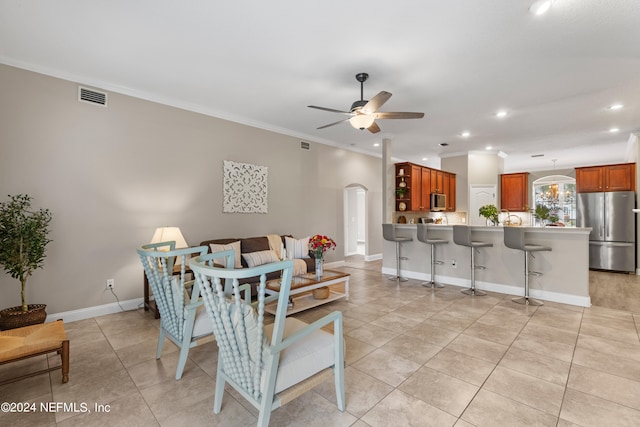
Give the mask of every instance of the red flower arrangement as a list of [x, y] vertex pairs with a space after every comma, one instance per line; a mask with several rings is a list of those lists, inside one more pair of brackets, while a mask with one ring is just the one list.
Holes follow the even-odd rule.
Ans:
[[326, 236], [322, 235], [315, 235], [309, 239], [309, 247], [310, 251], [314, 253], [314, 258], [318, 259], [322, 259], [324, 257], [324, 253], [329, 249], [335, 250], [336, 246], [337, 246], [334, 240]]

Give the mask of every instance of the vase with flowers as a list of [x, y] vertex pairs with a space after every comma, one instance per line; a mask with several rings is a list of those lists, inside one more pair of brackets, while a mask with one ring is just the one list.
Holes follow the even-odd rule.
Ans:
[[329, 249], [335, 250], [336, 244], [334, 240], [324, 235], [317, 234], [311, 237], [309, 241], [309, 249], [313, 256], [315, 260], [315, 265], [316, 279], [319, 281], [323, 274], [323, 265], [325, 252]]

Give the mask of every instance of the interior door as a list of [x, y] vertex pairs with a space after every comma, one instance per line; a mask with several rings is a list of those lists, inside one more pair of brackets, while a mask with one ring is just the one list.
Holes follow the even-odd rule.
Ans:
[[497, 205], [497, 196], [496, 185], [470, 185], [469, 198], [468, 224], [473, 225], [486, 226], [486, 219], [478, 214], [480, 207], [489, 204]]

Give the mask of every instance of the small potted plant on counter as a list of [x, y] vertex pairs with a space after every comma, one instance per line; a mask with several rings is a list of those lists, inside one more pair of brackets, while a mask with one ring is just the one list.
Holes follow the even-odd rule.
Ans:
[[537, 218], [541, 221], [542, 226], [546, 225], [548, 218], [549, 220], [550, 211], [549, 207], [548, 207], [544, 205], [537, 205], [535, 209], [535, 213]]
[[493, 226], [498, 225], [499, 218], [499, 212], [496, 206], [492, 204], [488, 204], [480, 207], [479, 210], [479, 215], [486, 218], [488, 225], [490, 221]]
[[51, 241], [47, 238], [49, 231], [49, 224], [52, 218], [50, 211], [46, 209], [35, 210], [31, 206], [31, 196], [22, 195], [9, 196], [9, 202], [0, 202], [0, 264], [11, 277], [20, 281], [21, 287], [21, 301], [23, 305], [0, 310], [0, 330], [11, 329], [44, 322], [46, 318], [45, 304], [26, 304], [25, 291], [27, 280], [35, 270], [43, 267], [44, 263], [46, 246]]

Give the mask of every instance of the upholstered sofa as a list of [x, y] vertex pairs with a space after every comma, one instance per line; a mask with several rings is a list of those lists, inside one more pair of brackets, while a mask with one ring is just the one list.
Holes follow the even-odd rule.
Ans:
[[[269, 262], [277, 261], [284, 256], [290, 259], [296, 259], [296, 273], [312, 272], [315, 268], [315, 262], [308, 250], [308, 237], [303, 239], [296, 239], [289, 235], [270, 235], [264, 236], [241, 238], [230, 238], [214, 239], [202, 241], [199, 245], [209, 247], [209, 253], [227, 249], [234, 249], [236, 253], [235, 268], [244, 268]], [[256, 284], [259, 280], [259, 276], [242, 279], [240, 283], [249, 283]], [[268, 280], [278, 279], [278, 272], [266, 276]], [[256, 295], [254, 286], [251, 294]], [[306, 272], [304, 268], [306, 263]]]

